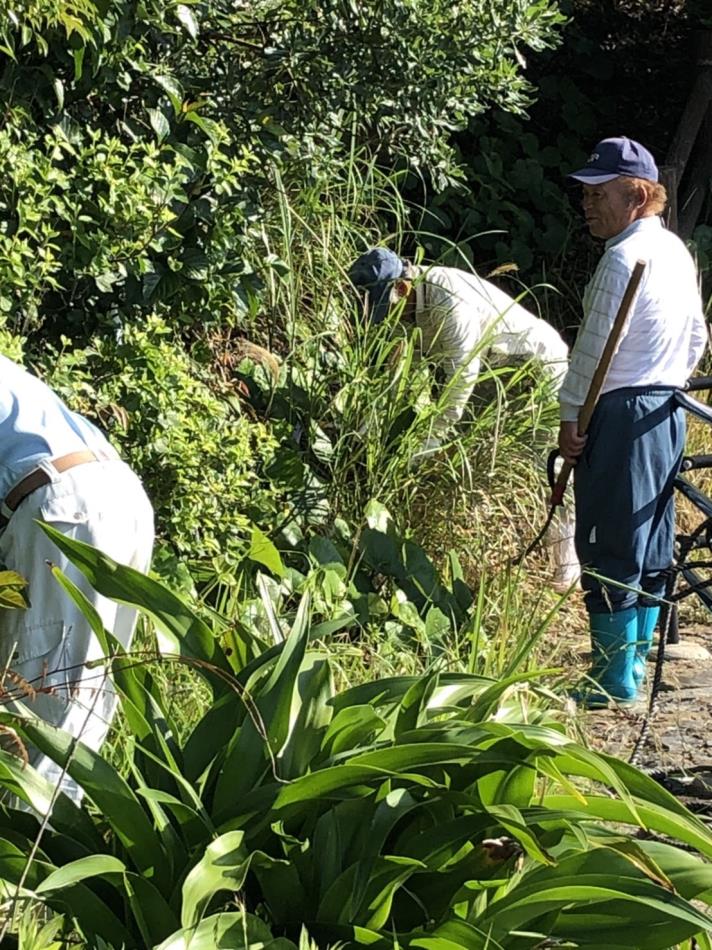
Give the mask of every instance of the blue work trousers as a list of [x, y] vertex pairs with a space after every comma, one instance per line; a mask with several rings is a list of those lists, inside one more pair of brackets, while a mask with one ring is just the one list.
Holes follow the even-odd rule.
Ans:
[[582, 579], [587, 610], [591, 614], [625, 610], [637, 606], [652, 605], [664, 592], [666, 571], [672, 563], [675, 525], [673, 484], [680, 467], [685, 438], [685, 419], [683, 410], [676, 404], [672, 388], [622, 388], [605, 394], [598, 401], [589, 427], [586, 447], [574, 470], [574, 491], [576, 510], [576, 550], [584, 572]]

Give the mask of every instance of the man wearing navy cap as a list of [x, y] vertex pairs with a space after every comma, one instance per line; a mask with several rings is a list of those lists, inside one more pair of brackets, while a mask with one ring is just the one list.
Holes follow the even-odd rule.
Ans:
[[[475, 385], [483, 355], [500, 362], [512, 356], [538, 360], [557, 387], [566, 371], [568, 348], [554, 328], [527, 310], [498, 287], [474, 273], [450, 267], [415, 266], [387, 248], [372, 248], [357, 259], [349, 269], [349, 278], [358, 291], [367, 317], [373, 324], [383, 322], [393, 304], [404, 299], [403, 317], [414, 322], [420, 334], [423, 354], [440, 371], [445, 383], [444, 408], [434, 424], [431, 434], [414, 458], [418, 461], [438, 449], [447, 432], [459, 421]], [[566, 591], [578, 576], [579, 570], [573, 549], [573, 528], [571, 519], [558, 519], [552, 532], [556, 539], [552, 545], [555, 568], [553, 587]]]
[[[575, 463], [576, 549], [582, 565], [599, 576], [583, 575], [592, 644], [591, 678], [601, 687], [578, 695], [589, 706], [604, 705], [610, 697], [620, 702], [635, 701], [642, 683], [665, 582], [664, 573], [672, 563], [674, 534], [673, 480], [679, 467], [685, 439], [685, 418], [675, 402], [674, 390], [684, 385], [704, 352], [707, 340], [695, 265], [683, 242], [664, 227], [660, 216], [668, 199], [651, 152], [625, 136], [599, 141], [584, 167], [569, 176], [583, 184], [583, 210], [590, 233], [605, 242], [604, 253], [583, 295], [584, 317], [559, 396], [561, 411], [559, 446], [563, 458]], [[619, 344], [611, 363], [586, 437], [578, 435], [577, 419], [635, 264], [640, 258], [646, 266]]]

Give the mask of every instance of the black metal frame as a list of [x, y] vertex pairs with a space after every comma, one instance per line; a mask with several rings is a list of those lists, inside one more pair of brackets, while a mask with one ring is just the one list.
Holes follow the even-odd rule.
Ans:
[[[678, 603], [691, 595], [696, 595], [708, 610], [712, 611], [712, 573], [707, 577], [699, 571], [712, 571], [712, 559], [695, 560], [690, 558], [694, 552], [703, 550], [712, 554], [712, 500], [684, 476], [694, 470], [712, 468], [712, 455], [685, 455], [682, 460], [680, 471], [674, 482], [675, 490], [687, 498], [704, 517], [702, 521], [689, 533], [677, 532], [675, 543], [675, 561], [669, 573], [665, 596], [666, 610], [671, 616], [661, 618], [661, 630], [667, 629], [667, 643], [679, 642], [678, 621]], [[694, 378], [677, 395], [678, 402], [686, 411], [712, 425], [712, 408], [688, 395], [689, 392], [712, 390], [712, 376]]]

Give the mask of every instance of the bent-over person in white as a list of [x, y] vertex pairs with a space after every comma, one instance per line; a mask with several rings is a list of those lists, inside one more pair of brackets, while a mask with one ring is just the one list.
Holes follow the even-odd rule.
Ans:
[[[443, 378], [444, 393], [440, 412], [429, 435], [411, 461], [419, 461], [436, 451], [461, 418], [478, 378], [483, 360], [504, 366], [514, 358], [537, 361], [551, 381], [553, 389], [558, 389], [567, 369], [568, 347], [554, 327], [536, 316], [491, 282], [474, 273], [452, 267], [412, 265], [387, 248], [373, 248], [361, 256], [350, 268], [349, 277], [356, 288], [367, 292], [371, 320], [378, 324], [398, 298], [407, 298], [402, 319], [413, 320], [419, 332], [422, 354]], [[580, 573], [573, 546], [573, 520], [570, 512], [557, 513], [550, 534], [555, 571], [552, 585], [559, 590], [568, 590]]]
[[[136, 622], [136, 610], [98, 595], [81, 572], [70, 563], [35, 522], [43, 520], [67, 536], [91, 544], [115, 560], [145, 573], [150, 564], [154, 537], [153, 510], [139, 480], [100, 431], [81, 415], [71, 411], [47, 385], [7, 358], [0, 358], [0, 563], [28, 579], [29, 608], [0, 611], [0, 664], [42, 692], [23, 701], [33, 713], [97, 751], [103, 743], [116, 707], [115, 689], [103, 665], [88, 669], [86, 664], [105, 655], [87, 620], [53, 576], [49, 565], [57, 565], [84, 593], [98, 613], [106, 629], [128, 650]], [[62, 768], [35, 750], [29, 749], [31, 764], [52, 783], [58, 783]], [[78, 803], [83, 791], [65, 774], [60, 788]]]

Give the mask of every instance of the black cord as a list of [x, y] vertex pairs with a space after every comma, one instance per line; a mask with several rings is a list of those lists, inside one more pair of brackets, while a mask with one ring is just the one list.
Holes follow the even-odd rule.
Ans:
[[550, 508], [546, 519], [543, 526], [524, 551], [511, 560], [512, 565], [518, 565], [527, 558], [540, 543], [544, 537], [554, 517], [557, 505], [553, 504]]
[[676, 575], [675, 569], [673, 567], [669, 573], [665, 591], [665, 602], [663, 608], [663, 620], [660, 626], [659, 640], [655, 665], [655, 669], [648, 708], [639, 734], [629, 760], [630, 764], [636, 766], [648, 737], [651, 722], [654, 716], [662, 679], [666, 644], [669, 632], [672, 613], [675, 608], [672, 603], [672, 597], [674, 590]]
[[[540, 544], [549, 528], [556, 512], [557, 504], [553, 502], [550, 506], [547, 517], [543, 526], [524, 551], [511, 560], [511, 564], [516, 566], [522, 563], [536, 548]], [[558, 448], [554, 448], [548, 454], [546, 467], [547, 475], [547, 479], [551, 493], [553, 495], [556, 483], [555, 463], [559, 453]]]

